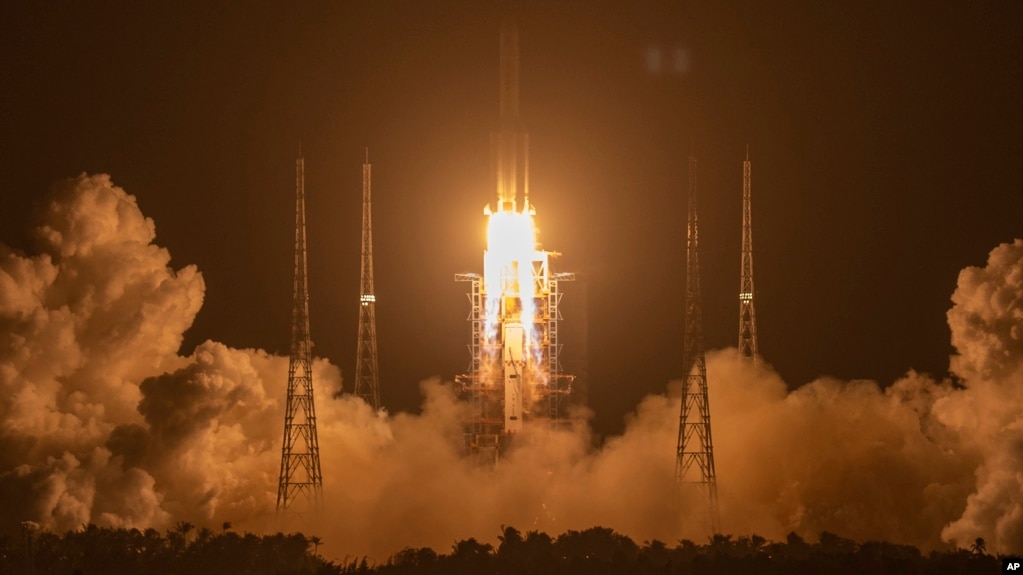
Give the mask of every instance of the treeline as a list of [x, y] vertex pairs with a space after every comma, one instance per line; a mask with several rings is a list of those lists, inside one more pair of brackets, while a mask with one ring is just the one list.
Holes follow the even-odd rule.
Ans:
[[345, 572], [342, 566], [326, 561], [316, 554], [319, 537], [307, 537], [301, 534], [243, 535], [231, 531], [228, 522], [218, 534], [206, 528], [197, 530], [188, 522], [179, 522], [175, 529], [164, 535], [154, 529], [113, 529], [88, 525], [79, 530], [59, 534], [25, 528], [20, 535], [0, 535], [0, 575], [166, 575], [229, 575], [233, 574], [276, 575], [339, 575]]
[[[860, 543], [826, 532], [822, 533], [819, 542], [811, 544], [792, 532], [784, 542], [771, 542], [758, 535], [745, 536], [715, 535], [705, 545], [682, 539], [673, 548], [658, 540], [637, 544], [630, 538], [607, 528], [596, 527], [581, 531], [569, 531], [555, 538], [538, 531], [521, 532], [511, 527], [504, 527], [497, 547], [471, 539], [456, 542], [450, 554], [440, 555], [428, 548], [407, 548], [394, 556], [385, 564], [366, 571], [383, 575], [434, 575], [451, 574], [582, 575], [757, 574], [839, 574], [872, 575], [997, 573], [1001, 566], [1000, 560], [987, 554], [983, 540], [979, 538], [971, 550], [936, 551], [924, 556], [916, 547], [877, 541]], [[345, 569], [354, 570], [357, 566], [352, 562]]]
[[455, 542], [449, 553], [438, 553], [430, 548], [406, 548], [382, 564], [372, 565], [365, 559], [347, 559], [339, 563], [323, 559], [318, 553], [320, 537], [299, 534], [243, 535], [230, 531], [227, 523], [219, 534], [182, 522], [165, 536], [155, 530], [100, 528], [92, 525], [62, 534], [26, 530], [19, 535], [0, 536], [0, 575], [30, 574], [35, 575], [147, 574], [224, 575], [334, 575], [363, 574], [396, 575], [556, 575], [784, 574], [817, 573], [840, 574], [959, 574], [1000, 572], [1001, 560], [986, 553], [983, 539], [977, 539], [971, 549], [936, 551], [925, 555], [912, 546], [876, 541], [859, 543], [824, 531], [817, 543], [809, 543], [791, 532], [785, 542], [771, 542], [760, 536], [715, 535], [704, 545], [685, 539], [672, 546], [657, 540], [637, 544], [631, 538], [604, 527], [564, 533], [554, 538], [538, 530], [523, 533], [512, 527], [503, 527], [496, 546], [472, 538]]

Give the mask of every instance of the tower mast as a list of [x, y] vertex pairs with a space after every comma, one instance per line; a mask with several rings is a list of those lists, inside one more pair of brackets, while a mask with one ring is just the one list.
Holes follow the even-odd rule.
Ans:
[[378, 364], [375, 312], [375, 301], [373, 267], [371, 200], [371, 165], [368, 160], [368, 148], [363, 166], [363, 209], [361, 263], [361, 281], [358, 343], [354, 393], [366, 401], [375, 410], [380, 408]]
[[683, 380], [681, 411], [677, 447], [676, 478], [680, 486], [690, 485], [698, 488], [709, 512], [711, 530], [716, 533], [719, 527], [716, 475], [713, 452], [705, 357], [703, 343], [701, 297], [698, 250], [698, 231], [696, 185], [697, 160], [691, 156], [689, 162], [688, 226], [686, 290], [686, 319], [683, 360], [686, 375]]
[[754, 300], [753, 263], [751, 221], [751, 166], [747, 147], [746, 158], [743, 163], [743, 218], [741, 268], [741, 281], [739, 297], [739, 337], [738, 348], [741, 357], [751, 360], [755, 368], [758, 354]]
[[[276, 508], [278, 513], [285, 511], [298, 514], [317, 510], [322, 499], [322, 480], [315, 412], [311, 362], [311, 347], [308, 296], [304, 174], [304, 160], [300, 155], [296, 161], [296, 203], [295, 258], [291, 347], [280, 473]], [[300, 494], [304, 499], [304, 507], [293, 507]]]

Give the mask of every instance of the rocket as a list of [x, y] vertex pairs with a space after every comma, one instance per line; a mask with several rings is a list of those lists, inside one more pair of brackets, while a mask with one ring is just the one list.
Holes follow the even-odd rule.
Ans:
[[[525, 229], [512, 222], [528, 223], [533, 213], [528, 201], [528, 137], [519, 118], [519, 51], [517, 27], [512, 19], [504, 19], [500, 33], [500, 109], [498, 130], [491, 137], [492, 165], [497, 191], [496, 209], [485, 208], [484, 213], [489, 216], [491, 230], [501, 229], [504, 242], [515, 239], [515, 244], [489, 245], [485, 260], [485, 275], [487, 279], [487, 301], [495, 320], [497, 352], [493, 358], [496, 363], [492, 385], [503, 387], [503, 433], [516, 433], [522, 430], [527, 387], [535, 380], [530, 371], [535, 368], [532, 350], [534, 337], [532, 261], [537, 257], [531, 224]], [[526, 250], [513, 248], [525, 242]]]
[[491, 202], [483, 209], [487, 219], [487, 240], [482, 278], [473, 274], [457, 274], [456, 279], [474, 282], [469, 296], [473, 306], [470, 315], [474, 336], [470, 348], [474, 356], [470, 375], [455, 377], [471, 394], [473, 413], [467, 429], [468, 447], [480, 453], [493, 448], [498, 452], [517, 434], [525, 431], [525, 421], [553, 421], [559, 418], [558, 400], [571, 389], [558, 383], [572, 380], [559, 372], [557, 358], [558, 280], [571, 274], [551, 274], [549, 261], [554, 253], [539, 249], [534, 209], [528, 198], [528, 138], [519, 115], [519, 49], [517, 28], [513, 20], [502, 21], [500, 36], [500, 72], [499, 123], [491, 138], [491, 168], [497, 193], [496, 204]]

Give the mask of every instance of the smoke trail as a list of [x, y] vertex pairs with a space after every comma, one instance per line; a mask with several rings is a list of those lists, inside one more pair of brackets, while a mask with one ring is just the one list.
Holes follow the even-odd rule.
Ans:
[[[25, 256], [0, 245], [0, 529], [10, 530], [26, 519], [59, 531], [84, 525], [168, 528], [179, 519], [214, 528], [226, 521], [246, 530], [272, 530], [288, 359], [207, 341], [183, 357], [177, 351], [204, 298], [203, 278], [193, 266], [172, 270], [167, 251], [154, 244], [154, 225], [107, 176], [82, 176], [60, 183], [37, 228], [38, 254]], [[821, 379], [792, 391], [764, 362], [755, 374], [729, 349], [708, 354], [708, 367], [724, 530], [782, 539], [790, 530], [812, 539], [823, 529], [856, 539], [888, 539], [929, 548], [986, 537], [991, 551], [1023, 551], [1023, 495], [1018, 408], [1023, 404], [1023, 240], [992, 250], [987, 266], [963, 270], [948, 317], [957, 354], [950, 363], [958, 382], [940, 381], [912, 372], [885, 389], [873, 382]], [[332, 398], [342, 381], [337, 367], [319, 358], [313, 365], [327, 508], [315, 532], [323, 537], [328, 558], [367, 554], [380, 560], [406, 546], [430, 546], [443, 551], [459, 538], [495, 536], [501, 524], [556, 533], [604, 524], [639, 540], [703, 539], [689, 501], [675, 495], [673, 472], [679, 405], [677, 388], [645, 398], [630, 416], [625, 433], [593, 448], [585, 412], [577, 413], [572, 429], [517, 448], [493, 470], [474, 467], [461, 458], [461, 424], [466, 412], [448, 383], [424, 381], [422, 415], [377, 413], [355, 397]]]

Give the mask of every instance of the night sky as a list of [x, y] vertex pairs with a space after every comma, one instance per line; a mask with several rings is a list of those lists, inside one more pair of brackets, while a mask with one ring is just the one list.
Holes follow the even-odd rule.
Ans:
[[362, 159], [367, 146], [373, 166], [375, 268], [382, 397], [392, 412], [418, 409], [419, 381], [435, 374], [447, 379], [468, 369], [467, 285], [453, 282], [455, 272], [482, 271], [484, 207], [496, 195], [489, 173], [489, 140], [498, 123], [498, 32], [502, 16], [514, 15], [520, 32], [522, 118], [530, 136], [530, 189], [544, 248], [561, 252], [559, 270], [577, 272], [580, 281], [565, 286], [563, 338], [566, 369], [585, 375], [598, 433], [618, 432], [625, 412], [681, 374], [684, 284], [687, 156], [699, 159], [704, 317], [707, 348], [734, 346], [737, 340], [741, 218], [741, 165], [747, 144], [752, 165], [754, 263], [760, 352], [792, 388], [824, 375], [889, 383], [912, 369], [942, 377], [952, 350], [945, 316], [961, 268], [983, 264], [990, 250], [1023, 234], [1023, 8], [1013, 2], [752, 2], [548, 3], [379, 2], [246, 3], [230, 10], [217, 3], [103, 6], [57, 3], [5, 3], [0, 10], [0, 242], [32, 253], [32, 214], [55, 181], [83, 173], [109, 173], [156, 223], [157, 243], [170, 251], [174, 268], [196, 263], [206, 280], [206, 301], [180, 352], [186, 354], [206, 339], [287, 354], [289, 343], [293, 260], [294, 160], [301, 142], [306, 164], [312, 333], [316, 353], [341, 366], [350, 391], [357, 337]]

